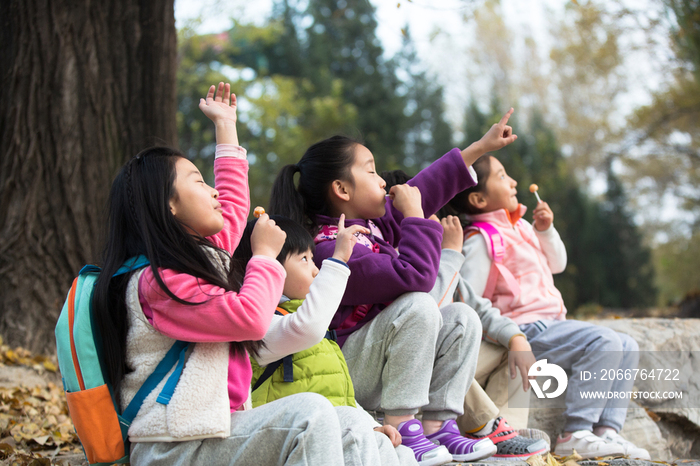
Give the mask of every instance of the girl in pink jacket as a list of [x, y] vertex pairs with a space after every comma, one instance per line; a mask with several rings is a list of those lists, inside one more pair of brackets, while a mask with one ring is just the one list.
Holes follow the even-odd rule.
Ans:
[[[128, 430], [132, 465], [212, 464], [225, 465], [317, 465], [343, 463], [343, 449], [354, 449], [359, 459], [366, 448], [364, 442], [374, 442], [373, 431], [363, 438], [362, 432], [343, 445], [340, 425], [332, 405], [318, 394], [298, 394], [251, 410], [249, 392], [252, 372], [247, 352], [256, 352], [268, 328], [284, 287], [285, 270], [275, 259], [285, 242], [285, 234], [264, 214], [256, 224], [251, 239], [253, 255], [242, 278], [231, 273], [230, 259], [245, 227], [249, 209], [246, 151], [238, 145], [236, 126], [236, 100], [228, 84], [219, 83], [218, 90], [213, 85], [199, 107], [215, 124], [217, 144], [214, 171], [216, 189], [207, 185], [197, 167], [176, 150], [160, 147], [146, 149], [125, 164], [115, 179], [110, 194], [107, 238], [102, 271], [95, 287], [93, 305], [98, 332], [103, 336], [109, 383], [124, 409], [176, 341], [189, 342], [189, 349], [181, 353], [183, 367], [173, 368], [144, 400]], [[144, 255], [150, 265], [122, 275], [112, 276], [126, 261]], [[172, 392], [171, 375], [182, 369]]]
[[[554, 364], [571, 371], [567, 390], [564, 432], [558, 437], [555, 453], [565, 456], [576, 450], [583, 458], [613, 455], [627, 455], [637, 458], [649, 459], [649, 453], [621, 437], [618, 433], [624, 424], [629, 398], [620, 397], [603, 400], [586, 400], [580, 392], [601, 391], [619, 394], [632, 392], [633, 380], [582, 380], [581, 371], [599, 372], [603, 369], [636, 369], [639, 357], [637, 343], [627, 335], [615, 332], [607, 328], [575, 320], [566, 320], [566, 309], [561, 294], [554, 285], [553, 274], [565, 270], [567, 260], [565, 247], [553, 225], [553, 214], [546, 202], [539, 202], [533, 213], [533, 225], [523, 219], [526, 207], [518, 203], [516, 187], [517, 182], [508, 176], [502, 164], [488, 153], [473, 164], [478, 178], [477, 185], [458, 194], [449, 204], [457, 213], [465, 214], [470, 223], [466, 230], [463, 250], [465, 261], [461, 271], [462, 278], [471, 285], [475, 293], [490, 299], [503, 316], [511, 319], [522, 332], [511, 337], [510, 350], [527, 354], [531, 349], [540, 361], [537, 365]], [[485, 426], [479, 434], [488, 434], [489, 426]]]

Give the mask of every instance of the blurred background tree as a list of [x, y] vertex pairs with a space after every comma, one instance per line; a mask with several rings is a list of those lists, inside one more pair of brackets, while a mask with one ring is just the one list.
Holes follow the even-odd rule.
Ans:
[[[526, 186], [535, 181], [555, 212], [557, 226], [569, 252], [569, 266], [556, 280], [570, 309], [624, 308], [676, 304], [700, 295], [700, 234], [700, 127], [700, 0], [654, 0], [640, 4], [626, 0], [569, 0], [562, 9], [547, 11], [545, 32], [527, 24], [513, 27], [512, 0], [454, 0], [452, 7], [401, 1], [390, 7], [443, 14], [427, 38], [408, 25], [395, 27], [400, 43], [389, 53], [379, 34], [387, 4], [365, 0], [270, 0], [269, 16], [250, 22], [219, 0], [212, 0], [218, 17], [224, 8], [235, 13], [230, 26], [209, 34], [200, 34], [194, 21], [175, 31], [172, 0], [133, 0], [84, 5], [61, 1], [37, 9], [52, 15], [30, 13], [23, 1], [0, 2], [0, 61], [2, 72], [0, 127], [0, 241], [0, 331], [10, 342], [39, 350], [52, 344], [51, 330], [70, 281], [83, 263], [98, 261], [102, 207], [108, 194], [105, 188], [123, 162], [147, 144], [177, 144], [211, 178], [215, 134], [196, 104], [211, 82], [230, 81], [239, 96], [240, 141], [249, 151], [252, 204], [267, 205], [271, 183], [282, 165], [296, 162], [311, 143], [339, 132], [363, 140], [376, 156], [378, 169], [402, 169], [412, 175], [454, 146], [472, 143], [511, 106], [517, 108], [512, 123], [521, 139], [498, 154], [511, 175], [519, 181], [522, 203], [535, 208]], [[653, 80], [644, 74], [649, 69], [658, 71]], [[630, 98], [631, 88], [644, 97]]]

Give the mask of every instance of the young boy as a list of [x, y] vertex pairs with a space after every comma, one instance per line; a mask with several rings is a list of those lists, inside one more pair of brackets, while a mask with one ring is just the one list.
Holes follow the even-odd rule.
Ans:
[[[326, 396], [336, 408], [343, 430], [348, 426], [364, 426], [375, 431], [375, 444], [363, 445], [362, 450], [367, 457], [366, 464], [377, 464], [377, 460], [368, 459], [378, 455], [380, 465], [417, 465], [415, 457], [410, 449], [401, 445], [401, 436], [393, 426], [380, 426], [354, 400], [354, 391], [345, 360], [332, 332], [326, 330], [338, 307], [345, 290], [350, 271], [346, 264], [357, 240], [355, 234], [367, 230], [359, 225], [344, 228], [344, 217], [340, 223], [334, 255], [324, 261], [320, 270], [314, 265], [313, 256], [315, 247], [313, 239], [303, 227], [292, 220], [279, 216], [270, 216], [287, 235], [284, 246], [277, 258], [287, 273], [280, 305], [263, 340], [265, 346], [250, 359], [253, 367], [252, 398], [254, 407], [297, 393], [314, 392]], [[245, 231], [240, 244], [233, 256], [240, 270], [251, 257], [250, 234], [255, 221], [251, 221]]]

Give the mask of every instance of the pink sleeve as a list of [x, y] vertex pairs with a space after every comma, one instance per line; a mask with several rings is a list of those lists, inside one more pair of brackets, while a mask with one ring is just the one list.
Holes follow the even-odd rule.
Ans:
[[248, 179], [248, 163], [246, 159], [225, 156], [216, 158], [214, 164], [215, 187], [219, 192], [219, 202], [223, 205], [224, 227], [218, 234], [208, 237], [216, 246], [232, 253], [238, 245], [242, 232], [245, 228], [250, 207]]
[[194, 342], [226, 342], [262, 339], [270, 324], [276, 307], [282, 294], [286, 272], [280, 263], [273, 259], [261, 256], [254, 256], [248, 263], [243, 284], [239, 293], [228, 291], [200, 280], [190, 275], [179, 273], [170, 269], [161, 269], [160, 273], [165, 283], [172, 293], [184, 300], [202, 304], [192, 305], [182, 304], [170, 298], [160, 287], [156, 281], [151, 269], [147, 268], [142, 275], [139, 282], [140, 300], [146, 302], [151, 314], [151, 322], [155, 329], [167, 336], [180, 340]]

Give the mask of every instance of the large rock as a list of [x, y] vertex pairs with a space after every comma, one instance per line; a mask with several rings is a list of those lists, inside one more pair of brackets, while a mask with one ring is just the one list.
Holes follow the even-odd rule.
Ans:
[[[640, 349], [640, 369], [648, 369], [645, 381], [638, 372], [634, 387], [638, 393], [664, 391], [682, 392], [682, 399], [638, 399], [630, 402], [626, 423], [621, 434], [636, 444], [648, 448], [653, 459], [669, 461], [673, 458], [700, 458], [700, 319], [677, 319], [640, 318], [630, 319], [595, 320], [590, 322], [630, 335], [638, 342]], [[542, 429], [554, 439], [563, 427], [564, 395], [554, 399], [541, 400], [532, 394], [529, 427]], [[653, 379], [647, 375], [651, 369], [655, 370]], [[657, 376], [661, 372], [661, 381]], [[665, 380], [675, 378], [679, 380]]]

